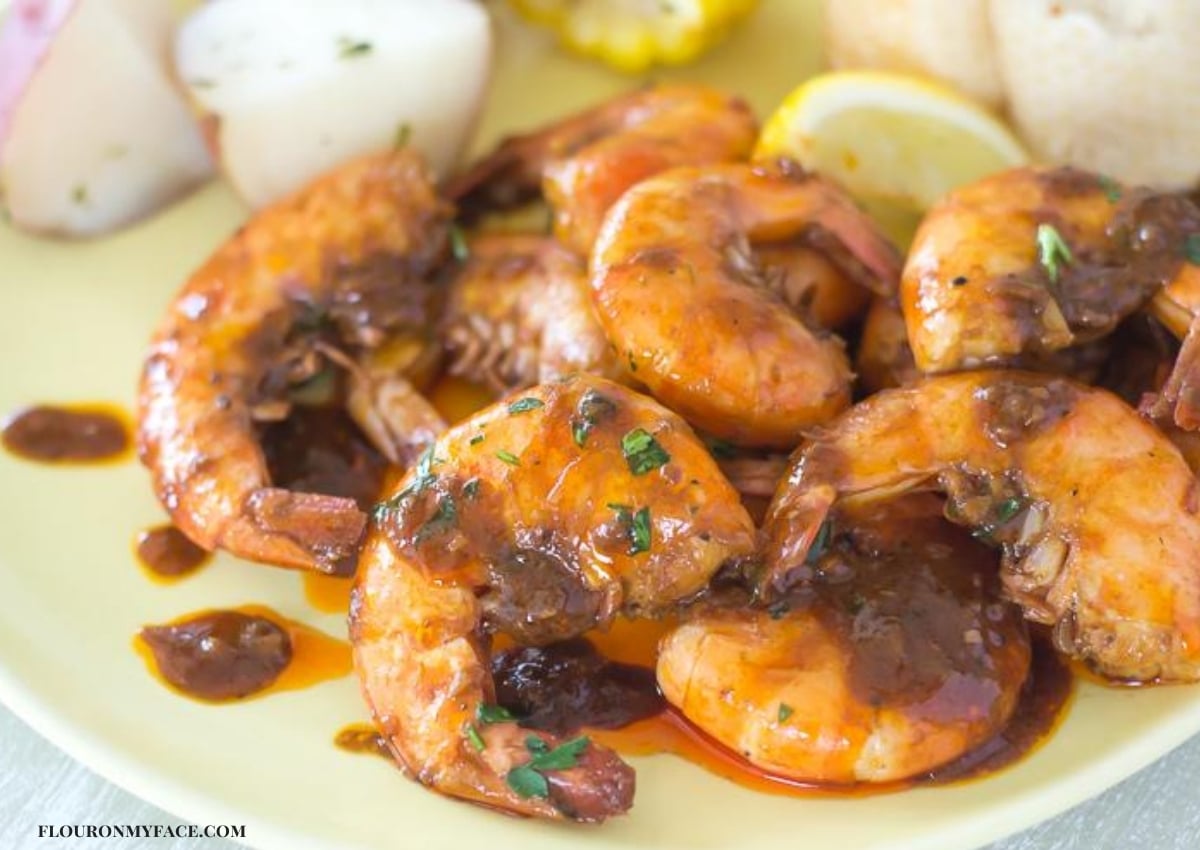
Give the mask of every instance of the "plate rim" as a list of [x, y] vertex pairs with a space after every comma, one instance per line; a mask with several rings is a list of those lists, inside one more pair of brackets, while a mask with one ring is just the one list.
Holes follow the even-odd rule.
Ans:
[[[139, 799], [191, 824], [233, 824], [246, 826], [246, 839], [227, 839], [253, 850], [379, 850], [368, 845], [317, 838], [199, 791], [114, 746], [66, 717], [34, 687], [25, 683], [7, 663], [8, 647], [0, 647], [0, 701], [28, 726], [84, 767]], [[1030, 806], [1030, 796], [1042, 792], [1030, 787], [986, 811], [986, 817], [952, 823], [899, 845], [888, 844], [889, 850], [976, 850], [1051, 819], [1099, 795], [1169, 754], [1200, 732], [1200, 692], [1193, 704], [1175, 711], [1167, 721], [1103, 754], [1087, 771], [1050, 783], [1055, 792]], [[1081, 679], [1065, 710], [1077, 711], [1081, 687], [1105, 688]], [[966, 781], [988, 781], [986, 776]]]

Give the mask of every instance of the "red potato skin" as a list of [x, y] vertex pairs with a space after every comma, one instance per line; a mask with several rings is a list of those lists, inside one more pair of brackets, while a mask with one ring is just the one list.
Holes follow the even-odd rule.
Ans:
[[78, 0], [14, 0], [0, 30], [0, 158], [2, 158], [6, 141], [23, 92], [52, 45], [55, 37], [76, 7]]

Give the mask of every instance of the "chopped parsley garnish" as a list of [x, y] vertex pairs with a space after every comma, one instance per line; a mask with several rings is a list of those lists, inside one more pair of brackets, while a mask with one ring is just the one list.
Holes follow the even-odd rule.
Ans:
[[472, 500], [476, 498], [478, 494], [480, 486], [480, 481], [477, 477], [469, 480], [463, 485], [462, 492], [463, 496], [468, 500]]
[[1022, 510], [1022, 500], [1015, 498], [1009, 498], [1000, 503], [996, 512], [996, 518], [998, 523], [1006, 523], [1017, 515]]
[[412, 135], [412, 128], [410, 124], [406, 122], [399, 125], [394, 138], [394, 147], [398, 149], [406, 147], [410, 142]]
[[805, 557], [805, 563], [811, 566], [817, 564], [826, 553], [829, 547], [832, 536], [832, 521], [827, 519], [821, 524], [816, 533]]
[[727, 441], [719, 438], [711, 437], [707, 437], [705, 442], [709, 452], [712, 457], [718, 459], [730, 459], [736, 457], [736, 447]]
[[520, 466], [520, 459], [510, 451], [502, 449], [496, 452], [496, 457], [503, 462], [512, 466]]
[[622, 451], [632, 474], [638, 476], [648, 473], [664, 465], [670, 461], [670, 456], [661, 446], [650, 433], [641, 428], [636, 428], [625, 434], [622, 440]]
[[476, 718], [477, 722], [487, 725], [506, 722], [513, 722], [518, 718], [507, 709], [500, 705], [496, 704], [481, 703], [477, 705], [476, 714]]
[[485, 748], [485, 743], [476, 727], [472, 724], [468, 723], [464, 730], [465, 737], [474, 749], [478, 752], [482, 752]]
[[794, 709], [790, 705], [780, 702], [778, 709], [778, 722], [782, 723], [787, 721], [788, 718], [794, 713]]
[[458, 225], [452, 224], [449, 229], [449, 239], [452, 256], [459, 263], [464, 263], [468, 261], [470, 257], [470, 251], [467, 239], [464, 231]]
[[338, 40], [339, 52], [339, 56], [344, 59], [356, 57], [368, 54], [372, 51], [373, 47], [370, 42], [362, 41], [357, 41], [344, 37]]
[[523, 765], [511, 769], [505, 776], [506, 783], [519, 797], [528, 799], [532, 797], [545, 798], [549, 797], [549, 784], [543, 775], [528, 765]]
[[1107, 200], [1111, 203], [1115, 203], [1120, 200], [1122, 194], [1120, 186], [1115, 180], [1105, 175], [1098, 176], [1098, 182]]
[[86, 204], [88, 201], [88, 191], [86, 186], [82, 184], [78, 184], [73, 187], [71, 197], [73, 202], [76, 204]]
[[628, 554], [635, 555], [649, 550], [652, 542], [652, 531], [650, 507], [644, 507], [635, 512], [628, 506], [611, 503], [607, 506], [617, 513], [619, 522], [625, 527], [629, 541]]
[[468, 444], [473, 446], [478, 444], [482, 442], [485, 438], [484, 434], [480, 433], [471, 437]]
[[[436, 477], [431, 471], [434, 460], [433, 454], [434, 448], [431, 446], [423, 452], [418, 461], [413, 480], [405, 489], [391, 498], [377, 503], [373, 507], [371, 513], [373, 521], [380, 524], [392, 510], [396, 510], [404, 500], [420, 494], [436, 481]], [[439, 505], [439, 514], [444, 508]], [[450, 507], [453, 511], [453, 502]]]
[[506, 775], [506, 781], [510, 788], [522, 798], [538, 797], [545, 798], [549, 796], [549, 785], [543, 772], [569, 769], [576, 766], [579, 757], [591, 742], [586, 736], [570, 740], [551, 750], [543, 740], [530, 735], [526, 740], [526, 746], [533, 756], [527, 764], [513, 768]]
[[434, 536], [441, 534], [457, 525], [458, 514], [456, 504], [451, 494], [443, 494], [439, 500], [437, 510], [434, 515], [419, 528], [415, 537], [415, 542], [420, 543]]
[[790, 612], [790, 605], [785, 601], [781, 600], [771, 604], [767, 609], [767, 613], [772, 620], [780, 620]]
[[632, 351], [626, 351], [628, 361], [629, 369], [631, 373], [637, 373], [638, 366]]
[[572, 434], [573, 439], [577, 446], [584, 448], [591, 430], [604, 419], [612, 415], [616, 409], [616, 405], [608, 398], [592, 390], [588, 390], [581, 398], [577, 407], [576, 414], [571, 420]]
[[1186, 258], [1190, 264], [1200, 266], [1200, 233], [1187, 235], [1184, 245], [1184, 253]]
[[1060, 276], [1060, 266], [1074, 262], [1072, 251], [1054, 226], [1043, 223], [1038, 225], [1036, 236], [1040, 263], [1046, 270], [1051, 282], [1056, 285]]
[[587, 437], [591, 427], [588, 423], [578, 420], [573, 420], [571, 424], [572, 430], [572, 436], [575, 444], [581, 448], [586, 446]]
[[513, 402], [508, 405], [508, 410], [510, 415], [515, 415], [544, 407], [544, 402], [539, 399], [532, 397], [524, 397]]

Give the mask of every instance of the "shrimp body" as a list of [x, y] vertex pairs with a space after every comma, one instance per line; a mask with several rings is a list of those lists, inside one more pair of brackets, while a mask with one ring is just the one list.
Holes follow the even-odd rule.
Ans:
[[1102, 177], [1070, 168], [1020, 168], [996, 174], [951, 193], [928, 212], [914, 239], [901, 281], [901, 301], [917, 366], [926, 374], [994, 365], [1018, 365], [1020, 355], [1043, 355], [1104, 336], [1178, 274], [1183, 263], [1183, 241], [1199, 219], [1195, 207], [1181, 196], [1153, 194], [1145, 190], [1122, 187]]
[[920, 378], [908, 340], [907, 329], [903, 315], [895, 300], [877, 296], [872, 299], [863, 324], [855, 364], [862, 388], [868, 393], [909, 384]]
[[482, 234], [470, 240], [468, 257], [454, 269], [443, 324], [450, 372], [486, 385], [499, 395], [582, 371], [614, 379], [620, 378], [624, 372], [596, 319], [587, 286], [586, 263], [579, 257], [563, 248], [552, 237], [523, 234]]
[[386, 456], [399, 463], [399, 436], [426, 441], [443, 426], [439, 416], [387, 363], [390, 356], [410, 365], [418, 363], [433, 290], [423, 282], [443, 253], [450, 210], [436, 197], [424, 164], [412, 153], [399, 151], [357, 160], [324, 177], [296, 195], [261, 211], [195, 272], [172, 303], [153, 340], [140, 384], [138, 441], [141, 460], [151, 470], [157, 496], [188, 537], [208, 548], [220, 547], [247, 559], [285, 566], [340, 572], [350, 570], [367, 520], [353, 499], [327, 494], [293, 492], [273, 486], [255, 424], [285, 419], [291, 406], [290, 390], [327, 368], [346, 368], [351, 386], [347, 405]]
[[1056, 646], [1113, 679], [1191, 681], [1200, 678], [1200, 520], [1196, 478], [1171, 442], [1112, 394], [1061, 379], [1016, 372], [981, 372], [931, 378], [911, 387], [881, 392], [851, 409], [798, 452], [768, 514], [764, 588], [778, 593], [805, 571], [805, 555], [831, 510], [842, 504], [866, 502], [916, 488], [941, 487], [951, 495], [947, 515], [1003, 546], [1002, 577], [1007, 594], [1021, 605], [1028, 619], [1052, 626]]
[[448, 185], [447, 192], [469, 214], [481, 208], [511, 206], [543, 192], [554, 213], [554, 233], [561, 242], [584, 257], [589, 253], [607, 210], [631, 185], [671, 167], [741, 160], [749, 156], [757, 135], [757, 122], [743, 100], [697, 85], [661, 85], [632, 92], [570, 117], [546, 129], [505, 140], [496, 151]]
[[940, 498], [919, 492], [885, 504], [839, 513], [809, 571], [787, 598], [768, 609], [713, 606], [694, 614], [662, 642], [657, 668], [661, 691], [689, 720], [755, 765], [775, 775], [819, 783], [884, 782], [923, 774], [956, 758], [999, 732], [1011, 716], [1028, 672], [1031, 651], [1019, 609], [1001, 601], [995, 554], [943, 518]]
[[730, 164], [672, 170], [644, 181], [627, 192], [610, 211], [592, 254], [591, 282], [599, 323], [633, 374], [649, 391], [700, 429], [738, 444], [791, 449], [805, 428], [830, 418], [849, 405], [851, 375], [841, 340], [811, 326], [770, 286], [775, 277], [756, 254], [756, 245], [795, 242], [816, 248], [856, 283], [884, 292], [891, 291], [899, 274], [894, 249], [844, 194], [831, 184], [788, 163], [766, 165]]
[[[510, 721], [480, 722], [479, 707], [496, 701], [488, 659], [491, 633], [503, 632], [522, 644], [541, 644], [568, 638], [610, 622], [617, 614], [653, 616], [700, 592], [723, 562], [750, 554], [756, 542], [753, 525], [702, 443], [678, 417], [623, 386], [582, 374], [516, 394], [446, 432], [382, 507], [362, 554], [351, 609], [351, 637], [364, 695], [396, 758], [420, 781], [444, 793], [522, 814], [596, 821], [629, 808], [633, 790], [633, 773], [608, 751], [589, 743], [576, 766], [547, 773], [547, 794], [524, 797], [512, 787], [510, 771], [530, 762], [529, 731]], [[552, 735], [537, 733], [549, 748], [560, 743]]]

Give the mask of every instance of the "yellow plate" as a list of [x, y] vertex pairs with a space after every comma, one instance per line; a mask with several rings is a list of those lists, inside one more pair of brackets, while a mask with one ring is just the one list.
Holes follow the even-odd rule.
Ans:
[[[150, 585], [136, 568], [129, 546], [136, 531], [163, 519], [140, 466], [49, 468], [1, 456], [0, 480], [0, 697], [28, 722], [95, 770], [168, 811], [201, 823], [247, 824], [246, 843], [257, 848], [571, 848], [869, 848], [969, 848], [1030, 825], [1098, 792], [1166, 752], [1200, 728], [1200, 689], [1166, 688], [1135, 692], [1083, 687], [1062, 729], [1029, 759], [986, 780], [870, 798], [802, 800], [750, 792], [668, 756], [638, 759], [638, 801], [630, 816], [599, 828], [572, 828], [507, 818], [430, 794], [379, 759], [342, 753], [330, 741], [340, 726], [366, 717], [352, 678], [225, 707], [199, 705], [170, 694], [148, 676], [128, 643], [138, 626], [204, 607], [258, 602], [336, 633], [344, 631], [341, 617], [315, 614], [303, 603], [298, 575], [221, 559], [198, 575], [171, 587]], [[215, 184], [135, 230], [93, 243], [59, 243], [26, 238], [0, 228], [0, 412], [38, 401], [111, 400], [131, 405], [143, 347], [158, 316], [187, 273], [237, 224], [243, 212], [225, 189]], [[750, 23], [700, 65], [661, 76], [714, 82], [747, 94], [762, 115], [818, 65], [814, 3], [771, 0]], [[482, 144], [508, 129], [531, 126], [628, 86], [630, 81], [559, 53], [533, 34], [504, 41], [495, 95], [483, 123]]]

